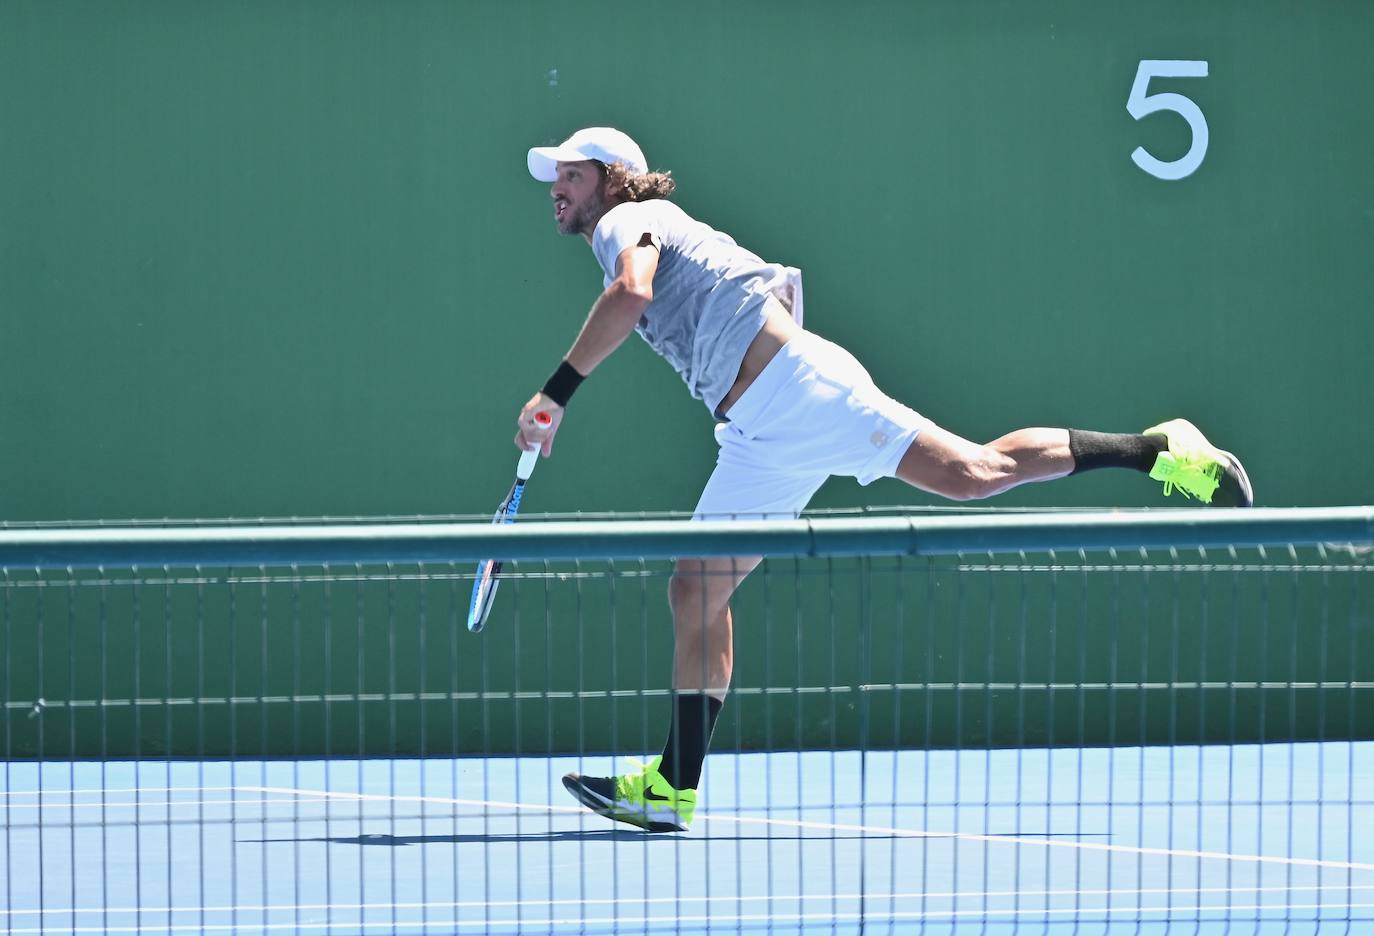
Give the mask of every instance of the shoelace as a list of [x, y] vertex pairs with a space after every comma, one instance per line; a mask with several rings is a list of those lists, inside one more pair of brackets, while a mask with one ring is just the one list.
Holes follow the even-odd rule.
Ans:
[[633, 758], [627, 758], [628, 762], [636, 773], [632, 772], [624, 775], [623, 781], [627, 787], [633, 787], [634, 782], [631, 778], [636, 776], [640, 777], [638, 786], [640, 790], [647, 788], [646, 775], [652, 762], [643, 762]]
[[[647, 775], [649, 769], [652, 765], [652, 760], [648, 762], [643, 762], [633, 758], [626, 758], [627, 762], [639, 773], [626, 774], [623, 781], [627, 786], [636, 785], [639, 789], [632, 791], [641, 795], [649, 786]], [[681, 793], [673, 787], [674, 794]]]
[[1194, 461], [1186, 458], [1180, 459], [1176, 457], [1166, 463], [1163, 493], [1167, 498], [1177, 489], [1185, 498], [1204, 500], [1204, 494], [1199, 490], [1192, 489], [1190, 485], [1202, 480], [1198, 488], [1207, 488], [1206, 495], [1210, 495], [1218, 486], [1218, 468], [1216, 464], [1199, 465]]

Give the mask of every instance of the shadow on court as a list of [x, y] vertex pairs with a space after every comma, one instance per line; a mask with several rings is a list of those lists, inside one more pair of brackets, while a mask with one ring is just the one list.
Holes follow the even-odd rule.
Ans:
[[599, 842], [632, 841], [640, 842], [655, 838], [672, 839], [667, 836], [657, 836], [629, 831], [603, 830], [599, 831], [574, 831], [516, 834], [393, 835], [381, 833], [342, 837], [275, 838], [269, 839], [237, 839], [241, 843], [321, 843], [347, 845], [401, 847], [414, 845], [554, 842], [579, 841]]
[[580, 831], [576, 830], [517, 834], [397, 835], [381, 833], [344, 837], [277, 838], [269, 839], [238, 839], [238, 843], [321, 843], [345, 845], [402, 847], [411, 845], [564, 842], [644, 842], [657, 841], [667, 843], [698, 842], [797, 841], [822, 839], [826, 841], [845, 840], [876, 841], [903, 837], [887, 835], [847, 835], [801, 836], [735, 835], [685, 836], [612, 829]]

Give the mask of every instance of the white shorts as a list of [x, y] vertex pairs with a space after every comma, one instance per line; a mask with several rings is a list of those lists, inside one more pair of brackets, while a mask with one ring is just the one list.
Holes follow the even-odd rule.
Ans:
[[929, 420], [881, 392], [860, 362], [841, 346], [804, 331], [782, 348], [730, 409], [727, 422], [718, 423], [715, 433], [719, 448], [717, 463], [694, 512], [694, 520], [796, 518], [826, 479], [833, 475], [852, 476], [865, 485], [880, 477], [894, 477], [901, 457]]

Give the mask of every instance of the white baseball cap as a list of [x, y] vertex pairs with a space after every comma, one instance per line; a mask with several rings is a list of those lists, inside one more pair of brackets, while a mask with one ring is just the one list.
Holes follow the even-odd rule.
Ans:
[[641, 174], [648, 172], [646, 159], [641, 149], [626, 133], [613, 128], [593, 127], [579, 130], [557, 147], [534, 147], [528, 151], [527, 163], [530, 173], [537, 181], [552, 182], [557, 179], [557, 163], [596, 160], [608, 165], [618, 162], [623, 163], [634, 173]]

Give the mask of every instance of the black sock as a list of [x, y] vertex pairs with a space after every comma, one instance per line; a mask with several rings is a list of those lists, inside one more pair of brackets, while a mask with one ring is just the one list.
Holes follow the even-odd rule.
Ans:
[[710, 744], [711, 735], [723, 704], [721, 700], [699, 693], [681, 693], [674, 696], [674, 708], [672, 724], [663, 752], [659, 771], [672, 786], [678, 790], [695, 789], [699, 785], [703, 762]]
[[1131, 468], [1148, 473], [1152, 468], [1159, 453], [1169, 447], [1165, 435], [1116, 434], [1069, 429], [1070, 450], [1075, 462], [1074, 473], [1100, 468], [1112, 467]]

